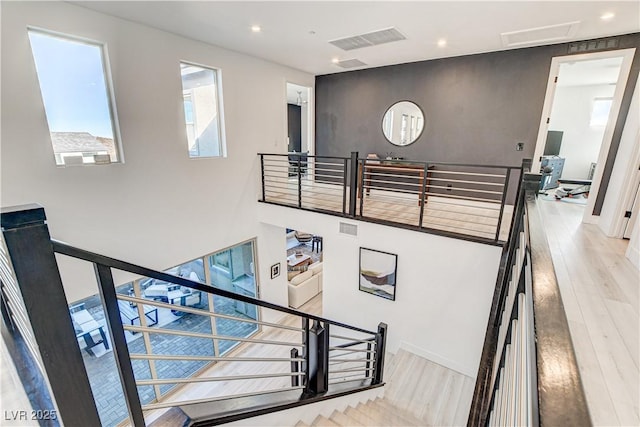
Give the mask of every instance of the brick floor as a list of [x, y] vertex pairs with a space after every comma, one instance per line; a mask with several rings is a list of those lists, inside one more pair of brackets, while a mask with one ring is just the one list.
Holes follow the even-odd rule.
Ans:
[[[115, 426], [129, 416], [116, 366], [113, 351], [108, 352], [99, 357], [92, 356], [83, 350], [83, 358], [103, 426]], [[159, 354], [213, 355], [213, 340], [200, 338], [151, 333], [149, 336], [153, 352]], [[156, 370], [159, 378], [186, 378], [206, 365], [205, 361], [168, 361], [155, 361]], [[191, 314], [185, 314], [169, 324], [163, 325], [162, 328], [204, 333], [211, 333], [210, 317]], [[219, 335], [242, 337], [248, 336], [258, 328], [255, 324], [227, 319], [217, 319], [216, 323]], [[235, 301], [226, 298], [214, 296], [215, 312], [242, 318], [249, 318], [236, 310]], [[151, 379], [149, 361], [134, 360], [132, 364], [136, 379]], [[156, 397], [152, 386], [137, 387], [142, 404], [151, 402]], [[127, 343], [130, 353], [146, 353], [142, 336]], [[98, 322], [105, 325], [104, 316], [101, 305], [96, 305], [88, 310]], [[219, 342], [219, 349], [222, 355], [238, 343], [225, 340]], [[160, 386], [161, 393], [165, 395], [174, 385], [168, 384]]]

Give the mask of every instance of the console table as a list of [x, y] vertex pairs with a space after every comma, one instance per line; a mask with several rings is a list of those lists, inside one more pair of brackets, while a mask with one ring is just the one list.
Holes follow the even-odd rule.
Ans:
[[[419, 179], [411, 179], [412, 183], [419, 183], [418, 192], [418, 203], [420, 203], [420, 192], [425, 190], [425, 202], [427, 199], [426, 188], [428, 187], [432, 170], [434, 166], [430, 164], [427, 168], [427, 177], [424, 189], [422, 186], [424, 179], [424, 166], [419, 164], [401, 163], [372, 163], [364, 162], [364, 174], [362, 170], [363, 164], [359, 163], [358, 178], [358, 196], [362, 198], [362, 190], [365, 189], [365, 194], [370, 196], [371, 185], [372, 175], [377, 175], [381, 177], [398, 174], [398, 175], [417, 176]], [[393, 191], [393, 186], [407, 184], [400, 181], [396, 182], [392, 182], [384, 183], [384, 185], [388, 185], [390, 190]]]

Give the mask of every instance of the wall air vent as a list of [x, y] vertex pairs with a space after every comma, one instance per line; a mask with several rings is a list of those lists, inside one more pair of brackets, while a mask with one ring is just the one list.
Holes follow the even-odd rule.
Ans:
[[404, 40], [407, 38], [395, 28], [392, 27], [367, 33], [329, 41], [332, 44], [337, 47], [346, 51], [392, 42], [397, 41]]
[[339, 232], [343, 234], [347, 234], [355, 236], [357, 236], [357, 225], [340, 222], [339, 225]]
[[610, 39], [602, 39], [586, 41], [574, 43], [570, 43], [568, 49], [568, 53], [579, 53], [584, 52], [618, 48], [618, 38], [612, 38]]
[[336, 63], [335, 64], [343, 68], [351, 68], [363, 66], [367, 64], [357, 59], [346, 59], [348, 60], [343, 60]]
[[504, 47], [514, 47], [547, 43], [552, 42], [557, 42], [569, 39], [576, 34], [580, 21], [566, 23], [523, 30], [501, 33], [502, 41]]

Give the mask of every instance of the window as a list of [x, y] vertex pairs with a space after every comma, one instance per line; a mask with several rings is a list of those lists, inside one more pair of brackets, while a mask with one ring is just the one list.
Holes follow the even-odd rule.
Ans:
[[221, 103], [220, 74], [219, 70], [199, 66], [182, 62], [180, 66], [181, 72], [188, 152], [191, 158], [210, 157], [226, 157], [225, 149]]
[[107, 163], [120, 161], [117, 136], [117, 128], [105, 62], [105, 55], [101, 44], [71, 38], [29, 29], [29, 36], [55, 157], [56, 165]]
[[595, 127], [603, 127], [607, 124], [610, 111], [612, 104], [612, 98], [595, 98], [593, 104], [592, 112], [591, 113], [590, 126]]

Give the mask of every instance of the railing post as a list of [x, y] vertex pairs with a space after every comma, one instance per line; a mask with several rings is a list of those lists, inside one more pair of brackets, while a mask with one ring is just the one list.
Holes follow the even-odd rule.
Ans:
[[347, 199], [347, 188], [349, 184], [349, 174], [348, 176], [349, 159], [344, 158], [343, 171], [343, 205], [342, 212], [343, 214], [347, 213], [347, 207], [346, 203]]
[[388, 325], [381, 322], [378, 326], [378, 331], [376, 335], [376, 340], [375, 367], [373, 379], [372, 384], [381, 384], [383, 380], [384, 363], [385, 357], [386, 345], [386, 341]]
[[312, 396], [325, 393], [328, 389], [328, 363], [329, 341], [329, 325], [326, 323], [322, 324], [318, 321], [314, 320], [313, 325], [309, 330], [309, 337], [307, 358], [308, 370], [308, 375], [305, 390], [305, 395]]
[[301, 162], [301, 155], [298, 156], [297, 166], [298, 196], [298, 207], [301, 208], [302, 206], [302, 183]]
[[139, 427], [144, 427], [145, 423], [130, 357], [129, 351], [121, 318], [112, 273], [109, 267], [99, 264], [94, 264], [99, 290], [106, 309], [106, 319], [108, 323], [112, 341], [116, 362], [124, 393], [126, 402], [131, 420], [134, 426]]
[[260, 154], [261, 175], [261, 183], [262, 195], [262, 199], [263, 203], [266, 199], [265, 186], [265, 180], [264, 159], [264, 154]]
[[421, 187], [420, 202], [420, 207], [418, 227], [422, 227], [424, 215], [424, 211], [426, 199], [427, 185], [428, 169], [428, 163], [424, 163], [423, 176]]
[[358, 152], [351, 152], [350, 165], [350, 187], [349, 210], [349, 215], [354, 218], [356, 214], [356, 206], [358, 195], [358, 156]]
[[496, 228], [497, 226], [495, 237], [495, 241], [498, 241], [500, 233], [505, 204], [507, 195], [508, 187], [510, 179], [510, 174], [511, 170], [509, 167], [506, 172], [505, 181], [503, 188], [503, 192], [501, 200], [499, 215]]
[[[295, 360], [291, 360], [291, 372], [294, 374], [300, 373], [300, 366], [299, 361]], [[294, 375], [291, 378], [291, 383], [292, 387], [298, 387], [300, 384], [300, 375]], [[299, 358], [299, 352], [297, 348], [292, 348], [290, 352], [291, 359], [295, 359]]]
[[88, 426], [101, 425], [96, 405], [72, 323], [64, 290], [50, 238], [44, 210], [41, 206], [33, 204], [2, 209], [1, 222], [2, 231], [8, 252], [41, 357], [43, 365], [60, 417], [65, 425], [74, 426]]

